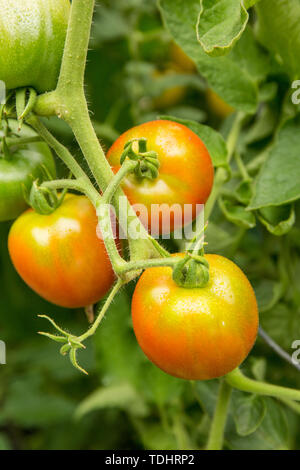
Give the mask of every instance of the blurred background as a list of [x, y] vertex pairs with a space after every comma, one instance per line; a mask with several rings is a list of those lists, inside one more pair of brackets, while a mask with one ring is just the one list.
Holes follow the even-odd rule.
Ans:
[[[0, 365], [0, 449], [197, 449], [205, 445], [216, 398], [218, 381], [192, 384], [166, 375], [147, 360], [136, 343], [131, 324], [130, 300], [134, 285], [125, 288], [115, 300], [98, 332], [80, 355], [80, 363], [90, 372], [88, 377], [82, 376], [60, 353], [57, 345], [38, 335], [37, 331], [48, 329], [48, 324], [37, 318], [37, 314], [47, 314], [77, 335], [89, 327], [84, 312], [60, 309], [44, 301], [27, 288], [12, 267], [7, 250], [7, 238], [10, 224], [0, 224], [0, 338], [7, 344], [7, 365]], [[141, 122], [169, 115], [209, 124], [226, 136], [234, 110], [210, 90], [189, 59], [173, 42], [164, 28], [154, 0], [108, 0], [97, 4], [87, 67], [86, 91], [96, 130], [105, 149], [125, 130]], [[262, 225], [247, 231], [228, 221], [217, 207], [207, 233], [208, 251], [232, 257], [248, 275], [256, 289], [264, 328], [286, 350], [291, 349], [290, 338], [300, 336], [299, 310], [287, 300], [272, 307], [282, 240], [269, 234]], [[299, 448], [300, 440], [299, 414], [275, 400], [265, 399], [260, 427], [253, 432], [243, 431], [243, 423], [239, 422], [239, 407], [246, 406], [261, 408], [261, 400], [235, 391], [226, 432], [226, 447], [233, 449], [276, 449]], [[300, 388], [300, 373], [275, 355], [260, 338], [253, 352], [245, 364], [246, 372], [253, 377]], [[263, 130], [254, 129], [247, 143], [249, 155], [259, 152], [270, 137], [276, 122], [275, 111]], [[81, 162], [81, 155], [67, 127], [56, 118], [46, 123], [60, 140], [69, 146]], [[297, 224], [289, 236], [294, 250], [299, 257], [300, 245], [299, 228]], [[300, 278], [300, 261], [291, 276]], [[175, 241], [164, 242], [169, 249], [176, 251]], [[58, 171], [63, 174], [64, 170], [57, 161]]]

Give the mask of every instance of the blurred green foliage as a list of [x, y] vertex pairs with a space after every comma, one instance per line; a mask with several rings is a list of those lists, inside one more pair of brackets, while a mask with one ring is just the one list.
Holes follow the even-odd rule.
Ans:
[[[83, 367], [89, 371], [89, 377], [84, 377], [64, 358], [58, 354], [57, 345], [37, 335], [37, 331], [45, 329], [44, 321], [37, 318], [37, 314], [47, 314], [76, 334], [86, 329], [88, 325], [83, 311], [68, 311], [48, 304], [26, 287], [12, 267], [7, 250], [8, 224], [0, 224], [0, 338], [7, 344], [7, 365], [0, 365], [0, 449], [197, 449], [205, 446], [216, 400], [218, 381], [191, 383], [167, 376], [147, 360], [136, 343], [130, 319], [130, 299], [134, 286], [130, 285], [123, 289], [112, 305], [101, 327], [80, 358]], [[183, 70], [170, 54], [173, 44], [170, 34], [163, 28], [161, 17], [154, 0], [106, 0], [97, 3], [87, 67], [87, 95], [97, 132], [106, 149], [119, 134], [133, 125], [163, 115], [194, 121], [194, 131], [205, 132], [201, 122], [216, 128], [226, 139], [232, 120], [230, 115], [224, 122], [209, 108], [206, 98], [207, 82], [195, 71]], [[221, 202], [214, 212], [206, 234], [209, 250], [233, 258], [248, 275], [256, 289], [263, 327], [274, 340], [290, 354], [292, 341], [300, 338], [300, 290], [297, 284], [300, 273], [300, 208], [293, 187], [276, 193], [281, 202], [281, 211], [266, 212], [258, 196], [251, 202], [256, 211], [251, 223], [245, 219], [245, 208], [250, 202], [252, 191], [240, 177], [240, 161], [234, 160], [231, 170], [233, 177], [224, 188]], [[274, 399], [257, 397], [234, 391], [226, 431], [226, 449], [290, 449], [300, 447], [300, 412]], [[249, 174], [254, 177], [271, 152], [271, 158], [277, 162], [282, 158], [287, 139], [296, 133], [294, 120], [278, 133], [275, 147], [271, 146], [280, 114], [286, 111], [285, 95], [288, 88], [288, 80], [282, 70], [265, 68], [261, 80], [261, 53], [265, 59], [268, 53], [256, 44], [254, 54], [260, 57], [253, 73], [259, 77], [260, 108], [245, 124], [245, 130], [239, 142], [239, 151]], [[287, 386], [300, 387], [300, 373], [276, 355], [260, 338], [244, 366], [250, 376]], [[47, 122], [54, 133], [71, 148], [81, 162], [82, 157], [67, 127], [55, 118]], [[214, 142], [219, 167], [223, 165], [223, 141], [219, 136]], [[179, 249], [173, 240], [164, 243], [172, 250]], [[234, 68], [241, 59], [235, 48]], [[266, 175], [261, 172], [258, 184], [262, 184]], [[65, 169], [58, 163], [59, 171], [63, 176]], [[199, 59], [198, 69], [207, 65]], [[253, 95], [248, 100], [253, 107]], [[272, 180], [268, 190], [272, 195]], [[169, 18], [167, 8], [163, 17]], [[289, 196], [293, 189], [293, 203]], [[160, 2], [167, 6], [169, 0]]]

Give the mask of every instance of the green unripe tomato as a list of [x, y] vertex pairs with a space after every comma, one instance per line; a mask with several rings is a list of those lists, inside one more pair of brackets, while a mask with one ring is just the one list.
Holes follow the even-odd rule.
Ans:
[[0, 0], [0, 78], [5, 84], [7, 90], [28, 86], [35, 88], [40, 93], [53, 90], [56, 86], [60, 68], [66, 35], [70, 8], [70, 0]]
[[[29, 191], [34, 180], [39, 179], [45, 179], [45, 170], [54, 178], [56, 173], [54, 160], [51, 152], [47, 144], [40, 142], [36, 142], [24, 145], [15, 145], [9, 148], [10, 155], [6, 156], [0, 151], [0, 222], [11, 220], [17, 218], [27, 207], [24, 195], [25, 191]], [[18, 133], [20, 138], [36, 136], [35, 132], [29, 127], [24, 125], [21, 132]], [[14, 121], [9, 121], [10, 127], [16, 134], [18, 124]], [[3, 137], [3, 131], [0, 129], [0, 138]]]

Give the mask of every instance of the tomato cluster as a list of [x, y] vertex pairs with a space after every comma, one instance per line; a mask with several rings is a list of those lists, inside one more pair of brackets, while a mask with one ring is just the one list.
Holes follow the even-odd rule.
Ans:
[[[136, 287], [132, 302], [132, 315], [135, 334], [142, 349], [151, 361], [169, 374], [186, 379], [206, 380], [224, 375], [239, 365], [247, 356], [255, 341], [258, 325], [258, 313], [254, 292], [246, 277], [236, 265], [227, 259], [216, 255], [206, 255], [210, 268], [210, 278], [206, 287], [189, 289], [177, 285], [172, 276], [172, 269], [168, 267], [149, 268], [143, 273]], [[9, 237], [9, 249], [12, 261], [19, 274], [32, 289], [49, 301], [62, 306], [71, 308], [87, 306], [100, 300], [114, 284], [115, 276], [103, 241], [97, 237], [97, 217], [94, 208], [86, 197], [68, 194], [59, 208], [49, 215], [41, 215], [30, 209], [20, 216], [12, 226]], [[204, 144], [194, 133], [184, 126], [170, 121], [157, 121], [143, 124], [128, 131], [119, 138], [108, 152], [107, 157], [116, 173], [120, 167], [120, 158], [126, 142], [134, 139], [147, 138], [148, 150], [157, 152], [160, 165], [159, 177], [151, 181], [132, 175], [124, 179], [123, 188], [131, 203], [144, 203], [150, 211], [149, 220], [142, 220], [151, 227], [152, 204], [192, 204], [195, 209], [197, 203], [205, 203], [212, 189], [213, 169], [210, 157]], [[18, 152], [15, 158], [27, 157], [24, 149], [21, 156]], [[9, 193], [5, 196], [9, 207]], [[46, 147], [41, 155], [50, 151]], [[163, 231], [160, 219], [160, 234]], [[197, 215], [194, 208], [193, 218]], [[173, 223], [171, 230], [176, 228]]]
[[[116, 277], [104, 242], [98, 235], [97, 228], [98, 220], [95, 209], [87, 197], [69, 193], [47, 214], [30, 208], [23, 212], [28, 204], [28, 196], [34, 182], [55, 177], [55, 166], [51, 151], [45, 143], [35, 141], [37, 136], [33, 130], [25, 125], [20, 133], [16, 121], [7, 121], [5, 130], [0, 132], [2, 139], [0, 161], [0, 222], [17, 218], [11, 228], [8, 243], [11, 259], [18, 273], [31, 288], [48, 301], [67, 308], [76, 308], [88, 306], [101, 300], [114, 284]], [[205, 380], [222, 376], [236, 368], [246, 357], [254, 344], [258, 327], [258, 312], [254, 292], [247, 278], [235, 264], [227, 259], [216, 255], [207, 255], [204, 260], [209, 266], [209, 280], [201, 287], [179, 285], [170, 266], [147, 268], [138, 281], [132, 300], [132, 315], [134, 331], [141, 348], [152, 362], [169, 374], [186, 379]], [[140, 165], [155, 164], [159, 171], [150, 179], [143, 171], [128, 173], [122, 182], [122, 187], [131, 204], [140, 206], [136, 210], [142, 222], [153, 235], [165, 235], [191, 223], [196, 217], [211, 194], [214, 178], [213, 164], [207, 148], [199, 137], [184, 125], [168, 120], [154, 120], [130, 129], [119, 137], [106, 154], [114, 174], [120, 170], [124, 151], [130, 142], [132, 154], [144, 159]], [[1, 13], [0, 36], [0, 77], [9, 89], [32, 86], [39, 92], [51, 91], [56, 87], [63, 53], [70, 7], [69, 0], [39, 0], [35, 2], [15, 0], [0, 0]], [[179, 54], [177, 49], [176, 57], [187, 70], [194, 67], [183, 54]], [[209, 101], [216, 104], [217, 97], [210, 92]], [[141, 140], [147, 145], [143, 153], [139, 147]], [[233, 111], [224, 105], [223, 114]], [[179, 260], [185, 255], [177, 254], [175, 258]], [[192, 209], [186, 214], [187, 204]], [[139, 209], [142, 204], [147, 213]]]

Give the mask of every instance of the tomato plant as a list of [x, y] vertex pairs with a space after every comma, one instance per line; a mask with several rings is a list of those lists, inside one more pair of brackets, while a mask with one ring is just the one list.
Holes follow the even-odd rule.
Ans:
[[132, 302], [132, 314], [134, 330], [139, 344], [149, 359], [166, 372], [177, 377], [193, 380], [206, 380], [222, 376], [239, 366], [251, 350], [257, 335], [258, 325], [258, 311], [254, 292], [248, 280], [239, 268], [229, 260], [217, 255], [207, 255], [206, 258], [210, 266], [210, 280], [204, 288], [188, 289], [178, 286], [172, 278], [172, 269], [167, 267], [150, 268], [143, 273], [136, 287]]
[[[13, 219], [20, 215], [25, 209], [27, 205], [25, 198], [31, 187], [33, 181], [47, 178], [49, 174], [55, 178], [55, 164], [50, 148], [43, 142], [36, 142], [26, 143], [26, 139], [32, 139], [37, 138], [37, 134], [28, 126], [24, 126], [20, 133], [17, 129], [18, 125], [16, 121], [9, 121], [8, 125], [15, 136], [11, 141], [10, 147], [7, 150], [6, 154], [2, 153], [0, 157], [0, 221], [4, 221]], [[3, 137], [3, 131], [0, 131], [0, 138]]]
[[[120, 159], [126, 142], [132, 139], [147, 138], [147, 149], [157, 152], [160, 165], [159, 177], [151, 181], [131, 175], [123, 181], [123, 188], [131, 203], [132, 204], [143, 204], [147, 209], [146, 218], [143, 212], [140, 217], [145, 226], [151, 228], [153, 233], [167, 233], [177, 228], [182, 224], [191, 222], [197, 215], [197, 204], [205, 204], [211, 192], [213, 181], [213, 168], [210, 156], [204, 144], [199, 137], [183, 125], [173, 122], [156, 120], [136, 127], [124, 133], [113, 145], [108, 152], [107, 158], [116, 173], [120, 167]], [[167, 204], [166, 211], [174, 205], [174, 211], [171, 215], [170, 225], [163, 227], [164, 213], [164, 207], [160, 208], [161, 204]], [[190, 204], [192, 209], [190, 214], [185, 215], [184, 204]], [[154, 228], [151, 224], [153, 220], [158, 220]]]
[[[10, 221], [0, 223], [0, 361], [1, 373], [0, 448], [165, 449], [227, 449], [299, 449], [300, 355], [300, 306], [298, 280], [300, 269], [300, 186], [299, 36], [300, 8], [298, 0], [121, 0], [23, 1], [0, 1], [0, 78], [8, 87], [7, 97], [0, 96], [1, 159], [0, 164], [0, 207], [6, 220], [15, 217], [27, 205], [32, 206], [11, 225]], [[68, 356], [70, 363], [54, 353], [52, 341], [59, 343], [61, 356]], [[122, 252], [114, 233], [115, 224], [123, 241]], [[69, 433], [75, 414], [78, 432]], [[57, 176], [48, 146], [57, 162]], [[197, 218], [197, 203], [205, 206]], [[192, 221], [187, 230], [175, 230]], [[67, 309], [81, 307], [74, 315]]]
[[24, 280], [33, 290], [52, 303], [69, 308], [77, 308], [90, 305], [100, 300], [111, 287], [115, 279], [113, 271], [103, 243], [96, 235], [97, 220], [94, 208], [85, 196], [68, 195], [60, 207], [49, 215], [40, 215], [32, 210], [28, 210], [16, 220], [11, 229], [9, 236], [9, 250], [12, 261], [17, 271]]
[[0, 4], [1, 12], [0, 29], [1, 41], [0, 74], [1, 79], [5, 84], [7, 89], [11, 89], [28, 86], [32, 86], [40, 92], [53, 90], [56, 85], [60, 68], [67, 28], [70, 5], [69, 0], [9, 0], [11, 1], [1, 0]]

